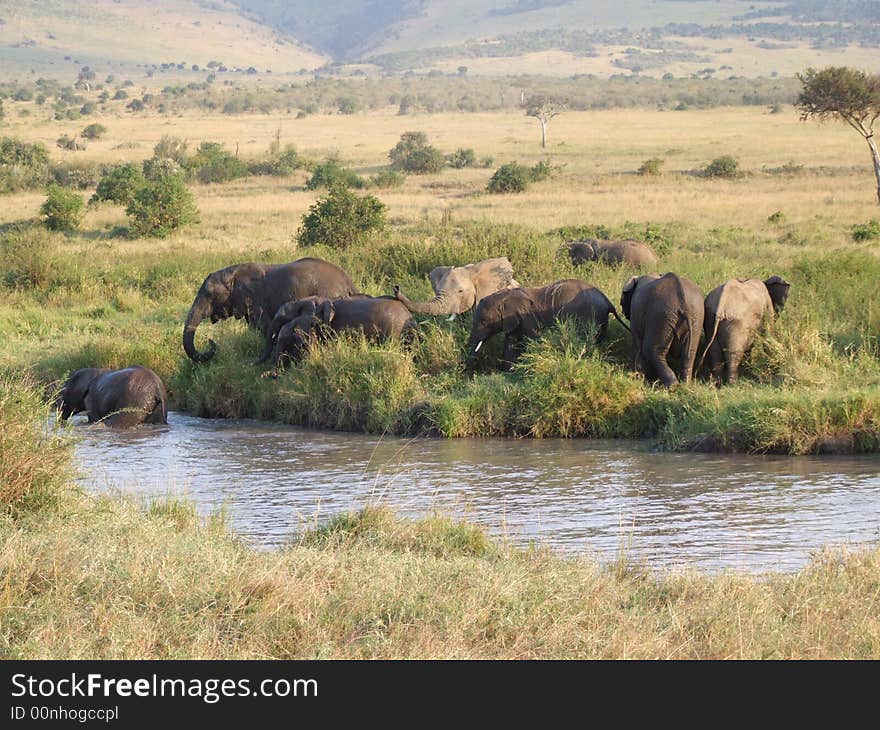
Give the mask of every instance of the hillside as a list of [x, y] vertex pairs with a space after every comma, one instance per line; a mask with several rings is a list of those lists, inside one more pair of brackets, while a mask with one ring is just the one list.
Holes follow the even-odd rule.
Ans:
[[6, 77], [33, 70], [37, 73], [57, 75], [73, 73], [78, 65], [88, 65], [103, 72], [118, 68], [167, 63], [204, 66], [213, 59], [231, 67], [254, 67], [259, 70], [290, 71], [320, 66], [325, 59], [271, 28], [243, 17], [233, 4], [215, 0], [95, 0], [85, 4], [71, 0], [0, 0], [0, 68]]

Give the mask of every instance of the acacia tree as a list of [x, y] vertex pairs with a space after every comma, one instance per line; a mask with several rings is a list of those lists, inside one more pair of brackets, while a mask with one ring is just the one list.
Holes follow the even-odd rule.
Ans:
[[523, 101], [523, 105], [526, 111], [526, 116], [537, 118], [541, 125], [542, 135], [542, 148], [546, 148], [548, 126], [551, 119], [565, 111], [567, 107], [567, 101], [564, 99], [543, 95], [536, 95], [528, 98]]
[[880, 204], [880, 153], [874, 140], [874, 124], [880, 116], [880, 76], [867, 74], [859, 70], [846, 67], [829, 67], [822, 70], [810, 68], [797, 76], [803, 86], [796, 103], [803, 121], [813, 118], [822, 122], [830, 119], [844, 121], [861, 134], [867, 142], [871, 152], [877, 187], [877, 197]]

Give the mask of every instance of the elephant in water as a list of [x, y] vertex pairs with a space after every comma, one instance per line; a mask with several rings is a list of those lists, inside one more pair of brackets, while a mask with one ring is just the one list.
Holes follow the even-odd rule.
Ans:
[[[688, 382], [692, 376], [704, 318], [703, 294], [695, 283], [674, 273], [666, 273], [661, 277], [658, 273], [631, 278], [624, 286], [621, 298], [621, 307], [625, 316], [630, 320], [633, 346], [633, 367], [650, 380], [659, 379], [664, 386], [671, 387], [680, 381]], [[677, 377], [666, 361], [670, 354], [682, 363]]]
[[469, 311], [488, 295], [506, 289], [519, 288], [519, 284], [513, 277], [513, 269], [509, 260], [504, 256], [458, 267], [442, 266], [434, 268], [428, 275], [436, 296], [428, 302], [413, 302], [399, 291], [399, 287], [395, 287], [395, 295], [412, 313], [439, 315], [443, 314], [456, 315]]
[[138, 365], [120, 370], [101, 368], [87, 368], [74, 371], [63, 385], [57, 401], [61, 419], [66, 420], [76, 413], [86, 410], [89, 422], [101, 422], [109, 426], [125, 428], [143, 424], [167, 424], [167, 394], [161, 379], [150, 369]]
[[472, 370], [477, 353], [485, 340], [501, 332], [505, 334], [504, 362], [508, 366], [516, 362], [527, 339], [538, 337], [542, 330], [558, 319], [573, 317], [598, 325], [597, 341], [601, 341], [606, 334], [609, 315], [613, 314], [626, 329], [614, 306], [598, 288], [577, 279], [565, 279], [543, 287], [517, 288], [497, 292], [482, 299], [478, 305], [474, 314], [468, 346], [467, 368]]
[[578, 266], [588, 262], [600, 262], [615, 266], [624, 264], [636, 268], [647, 268], [655, 265], [658, 261], [657, 256], [647, 244], [633, 239], [619, 240], [584, 239], [586, 240], [570, 242], [566, 246], [567, 253], [573, 265]]
[[763, 322], [772, 318], [782, 310], [788, 297], [790, 284], [781, 277], [774, 275], [764, 281], [757, 279], [732, 279], [714, 289], [706, 296], [704, 326], [707, 344], [700, 362], [708, 355], [712, 375], [716, 382], [734, 383], [737, 379], [740, 362], [753, 345], [755, 336]]
[[375, 297], [358, 296], [333, 300], [319, 297], [311, 297], [284, 305], [276, 314], [269, 328], [263, 353], [257, 363], [265, 362], [273, 352], [273, 336], [274, 340], [274, 363], [280, 367], [285, 356], [295, 361], [301, 359], [310, 339], [322, 331], [339, 332], [349, 330], [361, 331], [371, 339], [378, 340], [409, 336], [417, 326], [410, 312], [403, 304], [392, 297]]
[[231, 317], [242, 319], [265, 334], [277, 310], [287, 302], [314, 295], [332, 298], [349, 296], [355, 292], [355, 287], [347, 273], [334, 264], [315, 258], [303, 258], [291, 263], [276, 265], [249, 263], [231, 266], [211, 274], [204, 280], [189, 311], [183, 332], [183, 345], [187, 355], [196, 362], [209, 361], [215, 354], [216, 344], [210, 339], [208, 351], [202, 353], [195, 348], [194, 339], [199, 324], [208, 317], [212, 323]]

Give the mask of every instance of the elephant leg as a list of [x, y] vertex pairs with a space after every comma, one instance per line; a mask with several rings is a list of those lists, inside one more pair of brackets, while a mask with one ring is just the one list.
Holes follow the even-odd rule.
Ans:
[[505, 337], [502, 369], [508, 372], [517, 361], [524, 347], [524, 339], [511, 334], [509, 334]]
[[685, 336], [682, 346], [682, 363], [679, 377], [681, 382], [688, 383], [693, 379], [693, 370], [699, 348], [700, 337], [699, 336], [700, 329], [694, 328], [690, 328]]
[[651, 342], [647, 343], [646, 352], [646, 361], [653, 372], [653, 376], [662, 383], [663, 387], [672, 387], [678, 383], [678, 378], [667, 362], [667, 357], [675, 339], [675, 332], [672, 326], [661, 328], [655, 332]]
[[723, 380], [723, 374], [725, 365], [724, 356], [720, 343], [716, 341], [711, 344], [708, 356], [709, 357], [711, 377], [716, 384], [721, 384]]
[[734, 384], [738, 379], [738, 374], [739, 368], [743, 355], [742, 351], [728, 351], [727, 356], [725, 378], [726, 384]]

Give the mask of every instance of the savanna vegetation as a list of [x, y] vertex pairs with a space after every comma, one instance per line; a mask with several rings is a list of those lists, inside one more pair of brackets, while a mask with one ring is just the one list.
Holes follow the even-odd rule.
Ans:
[[42, 389], [27, 378], [0, 377], [0, 576], [0, 655], [3, 659], [340, 658], [876, 658], [880, 652], [880, 622], [874, 609], [880, 584], [880, 550], [821, 552], [799, 573], [758, 577], [736, 574], [656, 573], [622, 559], [603, 567], [585, 558], [563, 558], [546, 549], [517, 547], [490, 539], [479, 527], [437, 515], [410, 522], [379, 506], [337, 516], [325, 524], [305, 525], [282, 551], [255, 551], [225, 530], [222, 514], [200, 519], [190, 504], [174, 500], [140, 503], [117, 497], [88, 495], [73, 485], [72, 436], [49, 427]]

